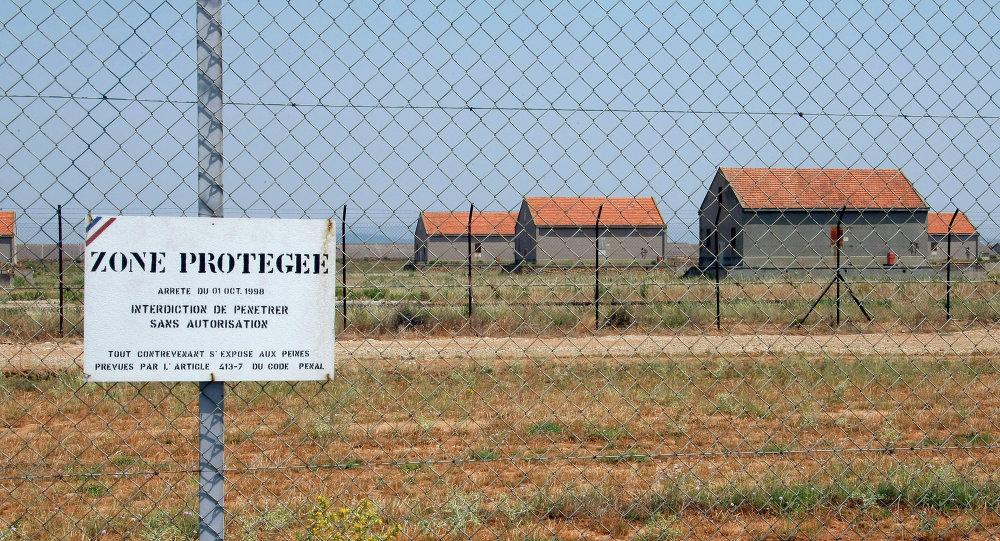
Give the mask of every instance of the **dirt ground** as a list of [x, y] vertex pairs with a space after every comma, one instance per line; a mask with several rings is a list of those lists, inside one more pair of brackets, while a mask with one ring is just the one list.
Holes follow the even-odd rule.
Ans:
[[[996, 451], [1000, 394], [999, 339], [986, 329], [952, 333], [636, 335], [547, 338], [407, 337], [391, 340], [340, 340], [336, 346], [338, 377], [324, 384], [243, 383], [229, 387], [226, 410], [228, 536], [234, 539], [294, 538], [306, 529], [318, 494], [346, 507], [371, 498], [387, 523], [399, 524], [406, 539], [621, 539], [728, 538], [732, 539], [993, 538], [1000, 530], [1000, 455]], [[29, 538], [184, 539], [196, 522], [197, 390], [195, 385], [86, 385], [76, 368], [82, 361], [83, 341], [0, 343], [0, 362], [5, 363], [0, 407], [0, 454], [8, 463], [0, 472], [0, 540], [9, 525]]]

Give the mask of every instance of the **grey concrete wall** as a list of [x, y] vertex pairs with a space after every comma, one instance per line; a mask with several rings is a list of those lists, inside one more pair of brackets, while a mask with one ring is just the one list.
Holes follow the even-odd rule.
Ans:
[[[418, 260], [422, 262], [443, 262], [451, 263], [468, 261], [468, 235], [449, 236], [439, 235], [430, 235], [422, 243], [417, 241], [419, 245], [414, 253], [420, 253], [420, 247], [426, 247], [426, 259]], [[500, 262], [508, 263], [514, 261], [513, 239], [506, 236], [491, 235], [487, 236], [473, 236], [473, 261], [492, 262], [499, 258]], [[477, 243], [481, 244], [478, 258], [475, 252]]]
[[537, 258], [536, 245], [537, 231], [526, 202], [522, 202], [517, 219], [516, 233], [514, 241], [515, 262], [520, 262], [525, 261], [531, 263], [535, 263]]
[[0, 236], [0, 265], [9, 264], [14, 263], [14, 238], [11, 236]]
[[[721, 257], [719, 264], [726, 266], [741, 264], [745, 238], [744, 231], [744, 211], [740, 205], [737, 197], [719, 171], [707, 191], [700, 208], [699, 227], [699, 267], [706, 268], [714, 265], [717, 256]], [[715, 246], [715, 221], [717, 211], [719, 218], [718, 233], [717, 237], [719, 246]]]
[[[487, 236], [473, 236], [473, 261], [510, 263], [514, 261], [514, 238], [500, 235], [489, 235]], [[476, 252], [476, 243], [480, 243], [481, 248], [478, 254]], [[461, 241], [465, 241], [465, 237], [462, 237]]]
[[[745, 218], [742, 266], [754, 268], [827, 268], [835, 266], [835, 252], [831, 242], [831, 229], [836, 226], [837, 212], [824, 210], [797, 211], [773, 211], [746, 213]], [[845, 238], [841, 251], [841, 264], [846, 267], [882, 267], [886, 262], [889, 251], [895, 254], [897, 266], [917, 266], [925, 264], [928, 244], [926, 230], [927, 210], [891, 210], [845, 211], [842, 224]]]
[[[602, 263], [614, 263], [618, 264], [637, 263], [646, 264], [655, 262], [664, 255], [666, 240], [665, 227], [601, 227], [601, 234], [604, 239], [600, 257]], [[595, 229], [591, 227], [582, 228], [572, 227], [538, 227], [537, 231], [535, 251], [535, 263], [542, 265], [551, 263], [572, 265], [577, 264], [593, 265], [595, 261]]]
[[[951, 241], [951, 248], [953, 261], [975, 261], [980, 255], [979, 235], [953, 235]], [[948, 246], [947, 248], [948, 235], [933, 235], [929, 234], [928, 237], [929, 246], [927, 260], [935, 262], [942, 262], [947, 260]]]
[[414, 244], [413, 261], [419, 263], [424, 263], [428, 261], [427, 234], [422, 220], [418, 220], [414, 235]]

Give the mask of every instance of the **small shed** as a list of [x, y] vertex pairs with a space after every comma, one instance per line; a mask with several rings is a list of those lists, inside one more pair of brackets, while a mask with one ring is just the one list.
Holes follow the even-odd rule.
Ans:
[[[835, 266], [834, 242], [839, 238], [842, 266], [860, 269], [878, 267], [918, 267], [924, 263], [926, 254], [928, 206], [899, 169], [738, 168], [724, 167], [718, 169], [700, 208], [700, 241], [699, 267], [709, 269], [719, 258], [719, 264], [727, 269], [742, 268], [785, 271], [796, 269], [830, 268]], [[836, 230], [839, 211], [845, 208], [840, 233]]]
[[[468, 212], [421, 212], [415, 230], [413, 259], [415, 263], [452, 262], [463, 262], [467, 260], [470, 229]], [[473, 212], [471, 226], [473, 261], [510, 263], [514, 260], [514, 241], [517, 212]]]
[[17, 260], [16, 245], [16, 216], [14, 211], [0, 211], [0, 267], [16, 264]]
[[525, 197], [517, 217], [517, 233], [515, 243], [517, 261], [539, 264], [593, 265], [595, 261], [595, 243], [602, 263], [623, 264], [654, 264], [662, 260], [666, 247], [666, 225], [655, 201], [650, 197]]
[[930, 212], [928, 216], [928, 232], [929, 250], [928, 261], [946, 261], [948, 257], [949, 223], [951, 223], [951, 252], [953, 261], [976, 261], [980, 256], [980, 237], [977, 230], [963, 212], [940, 213]]

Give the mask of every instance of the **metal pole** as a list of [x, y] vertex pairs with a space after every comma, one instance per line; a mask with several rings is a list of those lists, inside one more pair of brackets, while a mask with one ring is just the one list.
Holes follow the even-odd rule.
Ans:
[[951, 279], [952, 249], [951, 251], [952, 230], [953, 224], [959, 211], [956, 207], [954, 214], [949, 222], [948, 228], [947, 247], [946, 280], [946, 314], [947, 320], [951, 320], [950, 307]]
[[347, 226], [346, 222], [347, 206], [345, 203], [342, 213], [342, 229], [341, 233], [342, 257], [342, 282], [343, 286], [342, 295], [342, 332], [346, 331], [347, 327], [347, 298], [348, 294], [347, 279], [347, 257], [346, 232]]
[[837, 219], [835, 244], [836, 274], [836, 300], [837, 326], [839, 327], [841, 323], [841, 309], [840, 305], [841, 295], [841, 268], [840, 247], [842, 240], [842, 218], [846, 205], [838, 214]]
[[472, 324], [473, 312], [473, 298], [472, 265], [472, 223], [474, 207], [474, 204], [470, 203], [470, 208], [468, 216], [467, 237], [467, 250], [468, 260], [467, 264], [468, 278], [468, 314], [470, 325]]
[[[197, 0], [196, 10], [197, 48], [198, 139], [199, 217], [223, 217], [222, 153], [223, 133], [221, 0]], [[221, 541], [224, 536], [224, 383], [216, 381], [199, 382], [199, 541]]]
[[722, 199], [722, 188], [719, 188], [717, 200], [717, 211], [714, 224], [713, 237], [713, 241], [715, 248], [715, 260], [714, 264], [715, 270], [715, 285], [716, 307], [716, 322], [717, 330], [721, 330], [721, 311], [720, 288], [720, 269], [721, 249], [718, 238], [719, 222], [721, 213]]
[[199, 469], [199, 541], [224, 540], [224, 422], [223, 418], [224, 408], [224, 383], [216, 381], [199, 382], [199, 448], [200, 452]]
[[595, 222], [595, 290], [594, 294], [595, 314], [595, 331], [600, 329], [600, 312], [599, 308], [600, 294], [600, 220], [603, 209], [603, 202], [599, 207]]
[[63, 223], [61, 209], [61, 205], [57, 205], [58, 237], [58, 268], [59, 290], [59, 330], [60, 336], [64, 336], [64, 291], [65, 287], [64, 280], [64, 266]]

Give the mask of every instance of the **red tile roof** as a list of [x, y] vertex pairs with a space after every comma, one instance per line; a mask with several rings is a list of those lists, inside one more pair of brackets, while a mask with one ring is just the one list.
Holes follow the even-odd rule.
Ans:
[[[429, 235], [466, 235], [469, 228], [469, 212], [422, 212], [419, 219], [423, 221], [425, 229]], [[473, 212], [472, 221], [472, 234], [476, 236], [499, 235], [514, 236], [518, 212]]]
[[[928, 234], [944, 235], [948, 235], [948, 225], [955, 213], [934, 213], [928, 213]], [[958, 212], [952, 225], [952, 234], [959, 235], [971, 235], [978, 234], [977, 230], [964, 214], [965, 213]]]
[[594, 226], [599, 208], [603, 205], [600, 221], [602, 226], [664, 226], [664, 221], [654, 200], [650, 197], [641, 198], [563, 197], [526, 197], [525, 201], [529, 208], [536, 226], [555, 227], [561, 226], [580, 227]]
[[908, 209], [927, 208], [926, 204], [903, 173], [896, 169], [801, 169], [779, 168], [719, 168], [737, 195], [743, 207], [747, 209], [838, 209], [844, 206], [855, 209]]
[[11, 211], [0, 211], [0, 236], [14, 236], [15, 232], [15, 212]]

